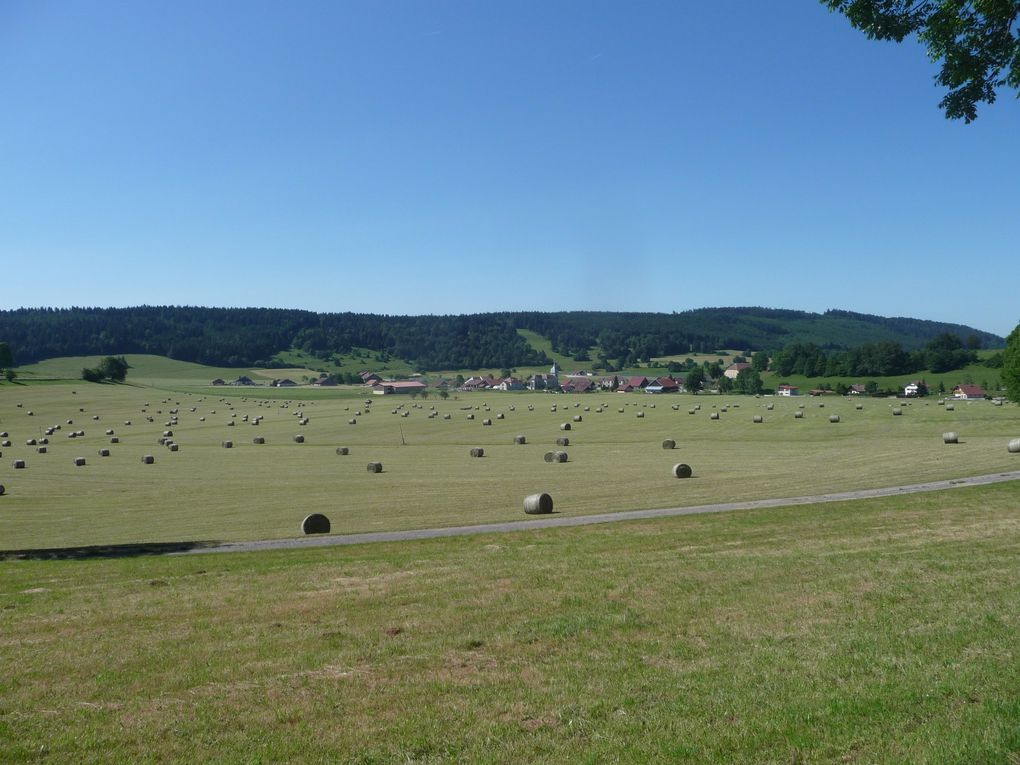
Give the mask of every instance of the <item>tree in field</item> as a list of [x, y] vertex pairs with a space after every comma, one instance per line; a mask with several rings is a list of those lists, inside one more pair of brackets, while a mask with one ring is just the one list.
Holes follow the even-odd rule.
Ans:
[[687, 373], [686, 377], [685, 386], [687, 390], [694, 394], [699, 393], [703, 388], [705, 381], [705, 374], [701, 367], [695, 367]]
[[1020, 403], [1020, 325], [1018, 325], [1007, 338], [1007, 345], [1003, 355], [1003, 363], [1001, 373], [1001, 377], [1005, 385], [1007, 398], [1011, 401]]
[[122, 357], [117, 357], [107, 356], [101, 360], [98, 366], [94, 368], [84, 368], [82, 371], [82, 379], [91, 382], [100, 382], [107, 380], [118, 382], [123, 382], [126, 377], [129, 366], [126, 360]]
[[820, 0], [824, 5], [845, 15], [853, 26], [872, 39], [902, 41], [914, 33], [925, 47], [932, 61], [942, 63], [935, 82], [949, 90], [939, 104], [948, 119], [963, 119], [967, 124], [977, 118], [977, 105], [982, 102], [990, 104], [996, 100], [996, 91], [1004, 86], [1020, 91], [1020, 26], [1017, 22], [1020, 11], [1020, 0]]
[[735, 380], [735, 389], [740, 393], [752, 395], [756, 395], [761, 393], [763, 389], [763, 382], [759, 373], [751, 368], [744, 368], [739, 371]]

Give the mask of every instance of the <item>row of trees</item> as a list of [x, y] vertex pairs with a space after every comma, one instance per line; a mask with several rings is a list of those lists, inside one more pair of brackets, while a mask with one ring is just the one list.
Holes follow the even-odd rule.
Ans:
[[82, 368], [82, 379], [91, 382], [123, 382], [126, 378], [129, 365], [123, 356], [116, 357], [107, 355], [95, 368]]
[[978, 360], [976, 350], [965, 345], [958, 335], [943, 333], [931, 340], [924, 348], [908, 352], [899, 343], [887, 342], [865, 345], [845, 351], [827, 352], [814, 344], [794, 344], [773, 355], [771, 366], [780, 376], [801, 375], [808, 377], [834, 376], [853, 377], [877, 377], [913, 374], [925, 370], [939, 373], [961, 368]]

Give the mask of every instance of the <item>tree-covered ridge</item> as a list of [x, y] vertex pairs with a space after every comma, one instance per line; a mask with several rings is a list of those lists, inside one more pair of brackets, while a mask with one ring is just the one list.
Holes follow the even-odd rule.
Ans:
[[516, 330], [527, 329], [549, 338], [555, 351], [586, 361], [593, 350], [602, 360], [617, 365], [655, 357], [730, 348], [776, 352], [794, 344], [813, 344], [828, 352], [885, 342], [901, 344], [907, 352], [923, 348], [938, 335], [955, 334], [972, 347], [1002, 347], [1004, 338], [959, 325], [913, 319], [879, 317], [834, 310], [821, 314], [769, 308], [707, 308], [674, 313], [566, 312], [511, 312], [462, 315], [397, 316], [351, 313], [320, 313], [290, 309], [141, 306], [128, 308], [49, 308], [0, 311], [0, 335], [20, 364], [63, 356], [145, 353], [216, 366], [273, 366], [275, 355], [294, 347], [322, 357], [361, 348], [409, 361], [420, 370], [506, 368], [550, 363], [545, 354], [532, 348]]

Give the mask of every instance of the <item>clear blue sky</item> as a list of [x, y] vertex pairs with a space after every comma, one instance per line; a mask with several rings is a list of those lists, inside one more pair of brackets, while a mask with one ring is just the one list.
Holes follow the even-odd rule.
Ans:
[[758, 305], [820, 311], [830, 308], [958, 322], [1006, 335], [1020, 320], [1020, 106], [1008, 90], [971, 125], [946, 120], [936, 106], [942, 95], [922, 46], [872, 42], [814, 0], [695, 2], [407, 0], [384, 2], [0, 0], [0, 307], [138, 304], [262, 306], [400, 314], [573, 309], [678, 311], [705, 306]]

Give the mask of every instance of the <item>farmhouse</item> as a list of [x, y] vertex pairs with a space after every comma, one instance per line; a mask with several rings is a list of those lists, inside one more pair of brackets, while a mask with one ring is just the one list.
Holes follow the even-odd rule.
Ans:
[[222, 386], [226, 384], [224, 380], [221, 378], [215, 378], [211, 383], [211, 385], [216, 386]]
[[235, 386], [252, 386], [256, 384], [251, 378], [242, 375], [232, 382], [231, 384]]
[[485, 390], [490, 387], [486, 378], [476, 376], [472, 376], [466, 380], [460, 387], [461, 390], [468, 391], [474, 391]]
[[272, 387], [296, 387], [297, 383], [287, 377], [282, 379], [277, 379], [272, 381]]
[[558, 375], [544, 374], [536, 374], [529, 378], [527, 384], [528, 389], [533, 391], [544, 390], [558, 390], [560, 386], [558, 379]]
[[382, 378], [377, 373], [366, 371], [362, 371], [358, 373], [364, 385], [374, 385], [383, 382]]
[[723, 373], [725, 377], [732, 379], [736, 379], [740, 371], [744, 369], [751, 369], [752, 365], [747, 362], [738, 362], [732, 364], [726, 368]]
[[376, 395], [383, 395], [407, 393], [419, 393], [426, 390], [427, 386], [422, 381], [390, 381], [388, 382], [380, 382], [372, 386], [372, 392]]
[[516, 391], [525, 389], [525, 383], [520, 379], [511, 376], [499, 381], [494, 387], [495, 389], [503, 391]]
[[986, 395], [985, 391], [981, 386], [973, 384], [959, 384], [953, 390], [953, 397], [960, 399], [984, 399]]
[[643, 376], [634, 376], [625, 380], [621, 380], [616, 392], [632, 392], [636, 390], [643, 390], [650, 384], [648, 378]]
[[777, 394], [781, 396], [795, 396], [799, 395], [799, 387], [797, 386], [786, 384], [780, 384], [777, 388]]
[[862, 384], [856, 383], [849, 386], [848, 393], [851, 395], [864, 395], [866, 392], [866, 387]]
[[333, 387], [338, 385], [337, 380], [330, 376], [324, 376], [311, 383], [315, 386], [320, 387]]
[[567, 393], [584, 393], [593, 391], [596, 388], [594, 382], [589, 378], [585, 376], [576, 377], [570, 376], [561, 386], [561, 391]]
[[670, 376], [656, 378], [645, 387], [645, 393], [674, 393], [679, 392], [681, 387], [679, 382]]

